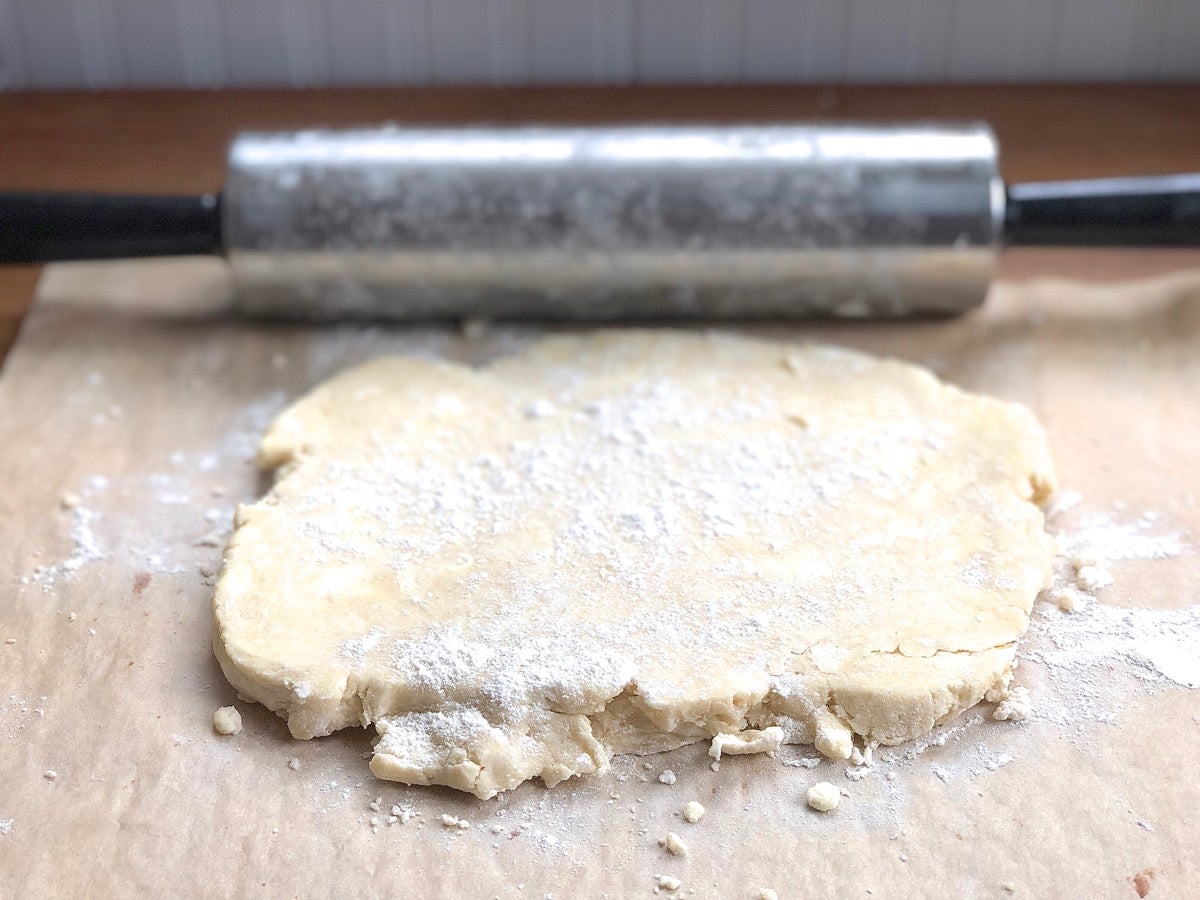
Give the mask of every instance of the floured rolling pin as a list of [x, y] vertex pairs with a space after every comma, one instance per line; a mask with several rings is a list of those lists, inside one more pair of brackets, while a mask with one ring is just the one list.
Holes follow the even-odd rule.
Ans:
[[228, 183], [222, 193], [180, 197], [29, 193], [0, 195], [0, 261], [19, 262], [192, 254], [224, 254], [233, 268], [238, 306], [247, 313], [276, 318], [336, 318], [351, 314], [399, 319], [485, 317], [582, 319], [803, 317], [813, 315], [880, 317], [959, 313], [983, 302], [999, 246], [1017, 245], [1200, 245], [1200, 174], [1005, 186], [998, 173], [996, 140], [984, 124], [883, 125], [776, 125], [406, 128], [240, 135], [230, 147]]

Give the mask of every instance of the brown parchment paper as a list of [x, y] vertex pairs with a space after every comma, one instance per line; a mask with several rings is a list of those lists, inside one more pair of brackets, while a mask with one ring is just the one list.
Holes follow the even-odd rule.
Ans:
[[[0, 897], [654, 897], [659, 874], [681, 879], [680, 897], [754, 898], [767, 887], [783, 898], [867, 897], [1200, 897], [1200, 778], [1195, 767], [1200, 692], [1167, 685], [1121, 697], [1112, 723], [1058, 724], [1044, 713], [1054, 673], [1029, 661], [1017, 673], [1035, 697], [1035, 718], [1024, 724], [977, 722], [952, 731], [945, 743], [853, 782], [832, 762], [806, 768], [767, 758], [730, 758], [714, 773], [702, 746], [616, 764], [611, 774], [546, 789], [535, 783], [486, 803], [453, 792], [376, 782], [365, 767], [371, 734], [355, 730], [308, 743], [290, 740], [283, 722], [256, 705], [236, 701], [210, 651], [210, 586], [234, 507], [263, 488], [249, 455], [272, 413], [321, 379], [368, 356], [408, 351], [476, 362], [520, 346], [534, 331], [501, 327], [474, 341], [449, 328], [265, 326], [236, 320], [224, 312], [227, 283], [216, 263], [166, 261], [53, 267], [0, 379], [0, 642], [0, 696]], [[1200, 273], [1148, 281], [1086, 286], [1054, 281], [998, 285], [983, 312], [953, 321], [861, 326], [755, 327], [749, 331], [782, 339], [826, 340], [923, 362], [952, 383], [1030, 404], [1048, 429], [1062, 482], [1082, 494], [1081, 508], [1153, 511], [1188, 540], [1175, 558], [1111, 563], [1116, 583], [1100, 595], [1107, 605], [1177, 610], [1199, 602], [1200, 563]], [[847, 789], [840, 810], [821, 816], [804, 807], [803, 791], [823, 778]], [[234, 702], [246, 725], [236, 737], [213, 734], [212, 711]], [[684, 836], [690, 855], [670, 858], [656, 843], [670, 829]], [[709, 810], [700, 824], [684, 824], [678, 811], [695, 798]], [[385, 824], [393, 803], [415, 812], [408, 824]], [[469, 820], [469, 830], [443, 827], [443, 813]], [[666, 767], [678, 774], [673, 787], [657, 781]]]

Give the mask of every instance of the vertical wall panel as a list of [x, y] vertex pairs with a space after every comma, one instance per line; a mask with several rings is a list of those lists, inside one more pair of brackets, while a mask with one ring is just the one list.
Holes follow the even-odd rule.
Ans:
[[331, 69], [329, 60], [327, 22], [325, 17], [324, 0], [282, 0], [281, 9], [285, 39], [288, 83], [295, 86], [316, 86], [329, 83]]
[[291, 83], [288, 40], [283, 12], [283, 4], [287, 0], [241, 0], [235, 3], [221, 3], [225, 64], [231, 84], [286, 86]]
[[324, 11], [324, 22], [327, 33], [330, 81], [337, 84], [372, 83], [385, 83], [392, 80], [389, 46], [389, 20], [385, 6], [374, 0], [327, 0]]
[[126, 79], [117, 10], [117, 0], [70, 0], [75, 28], [75, 46], [82, 66], [85, 86], [93, 88], [114, 88], [124, 86]]
[[637, 80], [644, 82], [671, 82], [696, 80], [703, 67], [705, 28], [704, 16], [708, 4], [691, 0], [644, 0], [637, 6]]
[[14, 0], [12, 9], [23, 41], [23, 52], [29, 84], [34, 87], [52, 87], [85, 86], [86, 82], [82, 59], [78, 51], [78, 36], [72, 8], [68, 3], [30, 3], [25, 0]]
[[176, 3], [163, 2], [117, 3], [115, 10], [124, 64], [126, 85], [138, 87], [161, 85], [176, 86], [188, 83], [180, 61], [183, 53]]
[[426, 0], [398, 0], [384, 5], [388, 42], [388, 67], [391, 74], [390, 82], [395, 84], [412, 85], [428, 84], [432, 79], [432, 44], [429, 6]]
[[952, 73], [958, 41], [969, 39], [970, 31], [965, 35], [960, 34], [963, 2], [959, 0], [916, 0], [911, 5], [911, 16], [908, 23], [908, 39], [910, 48], [906, 68], [907, 80], [915, 82], [937, 82], [955, 78], [969, 78], [965, 72]]
[[846, 73], [846, 60], [850, 37], [849, 33], [851, 6], [846, 0], [804, 0], [805, 9], [805, 20], [801, 46], [802, 53], [800, 79], [804, 81], [821, 82], [835, 82], [844, 80]]
[[0, 0], [0, 88], [54, 87], [480, 83], [643, 83], [1015, 81], [1195, 78], [1200, 75], [1200, 0]]
[[487, 0], [487, 16], [489, 35], [490, 79], [494, 84], [520, 84], [529, 82], [532, 69], [531, 63], [532, 55], [528, 0]]
[[742, 76], [744, 44], [744, 3], [728, 0], [704, 0], [697, 10], [702, 24], [701, 47], [701, 80], [708, 83], [728, 83], [740, 81]]
[[[943, 74], [950, 79], [975, 80], [1009, 80], [1019, 77], [1022, 65], [1022, 49], [1020, 45], [1024, 35], [1024, 23], [1030, 0], [1015, 0], [999, 3], [988, 0], [961, 0], [956, 4], [952, 25], [945, 38], [947, 49]], [[1031, 0], [1040, 4], [1044, 0]]]
[[1035, 81], [1053, 78], [1055, 55], [1062, 27], [1062, 0], [1031, 0], [1020, 9], [1020, 27], [1013, 50], [1018, 61], [1017, 67], [1022, 79]]
[[591, 0], [593, 48], [593, 65], [592, 80], [599, 83], [631, 83], [637, 80], [637, 0]]
[[749, 0], [744, 4], [743, 75], [747, 80], [765, 82], [785, 82], [799, 80], [803, 74], [802, 60], [804, 35], [807, 27], [807, 5], [793, 0]]
[[555, 83], [569, 81], [590, 81], [594, 75], [595, 63], [593, 9], [588, 0], [530, 0], [529, 11], [531, 57], [531, 80], [542, 83]]
[[[1170, 0], [1144, 0], [1137, 5], [1141, 12], [1134, 19], [1129, 37], [1128, 52], [1123, 77], [1132, 80], [1152, 78], [1159, 74], [1165, 40]], [[1191, 35], [1192, 47], [1200, 46], [1200, 27]]]
[[468, 82], [486, 84], [492, 81], [492, 60], [490, 24], [486, 0], [431, 0], [429, 5], [430, 17], [430, 46], [432, 57], [432, 74], [435, 81], [451, 83]]
[[18, 89], [28, 86], [28, 75], [24, 61], [24, 44], [14, 7], [16, 0], [0, 0], [0, 89]]
[[1171, 0], [1168, 13], [1165, 19], [1164, 39], [1162, 43], [1159, 74], [1179, 78], [1200, 78], [1200, 2], [1196, 0]]
[[229, 82], [226, 58], [223, 20], [218, 0], [174, 0], [178, 38], [181, 50], [180, 63], [184, 83], [191, 87], [221, 87]]
[[[846, 44], [843, 73], [846, 80], [861, 81], [918, 77], [925, 62], [924, 56], [932, 50], [935, 59], [929, 61], [937, 71], [944, 67], [944, 43], [939, 39], [931, 49], [920, 39], [924, 35], [913, 26], [915, 12], [912, 4], [890, 2], [886, 0], [847, 0]], [[943, 31], [948, 23], [948, 17], [945, 24], [922, 23], [926, 26], [936, 24]]]
[[1053, 75], [1069, 80], [1115, 79], [1125, 76], [1135, 24], [1144, 17], [1150, 4], [1131, 3], [1126, 0], [1062, 0], [1062, 13], [1053, 62]]

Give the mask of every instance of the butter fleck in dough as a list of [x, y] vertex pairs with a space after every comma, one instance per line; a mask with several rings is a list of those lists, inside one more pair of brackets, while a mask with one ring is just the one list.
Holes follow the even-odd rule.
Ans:
[[1053, 548], [1039, 506], [1053, 490], [1053, 473], [1042, 429], [1024, 407], [962, 392], [915, 366], [835, 348], [778, 344], [724, 335], [630, 330], [552, 337], [480, 369], [410, 358], [381, 358], [335, 377], [283, 411], [260, 443], [259, 464], [275, 476], [264, 499], [240, 508], [214, 597], [215, 653], [233, 687], [283, 716], [297, 739], [373, 723], [380, 735], [370, 767], [382, 779], [451, 786], [485, 799], [535, 777], [552, 786], [569, 777], [603, 772], [614, 754], [658, 752], [705, 740], [718, 752], [769, 752], [782, 743], [812, 743], [825, 756], [848, 760], [856, 747], [909, 741], [1009, 683], [1016, 641], [1025, 630], [1032, 601], [1049, 580]]

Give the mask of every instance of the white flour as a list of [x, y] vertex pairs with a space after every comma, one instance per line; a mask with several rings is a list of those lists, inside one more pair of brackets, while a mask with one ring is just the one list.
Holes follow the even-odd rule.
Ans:
[[1085, 516], [1070, 532], [1059, 535], [1063, 555], [1075, 557], [1093, 557], [1104, 561], [1165, 559], [1178, 556], [1184, 548], [1183, 536], [1178, 532], [1164, 530], [1163, 518], [1159, 513], [1144, 513], [1131, 521], [1118, 521], [1110, 514], [1096, 513]]
[[20, 735], [36, 720], [44, 717], [47, 697], [43, 696], [38, 698], [36, 703], [29, 701], [15, 694], [10, 694], [6, 700], [0, 701], [0, 739], [14, 739]]
[[79, 492], [71, 495], [63, 501], [64, 510], [62, 514], [68, 517], [70, 522], [69, 534], [70, 546], [68, 554], [57, 563], [37, 565], [28, 575], [22, 577], [22, 583], [41, 583], [49, 591], [58, 580], [73, 573], [89, 563], [104, 558], [106, 552], [104, 543], [97, 535], [96, 531], [102, 518], [100, 512], [92, 506], [82, 505], [89, 500], [99, 500], [109, 489], [109, 480], [103, 476], [98, 475], [90, 477]]
[[[1190, 688], [1200, 687], [1200, 606], [1193, 605], [1170, 611], [1109, 605], [1103, 602], [1103, 585], [1096, 592], [1101, 595], [1074, 612], [1066, 613], [1045, 602], [1035, 606], [1029, 631], [1022, 643], [1018, 656], [1042, 667], [1050, 674], [1035, 701], [1034, 715], [1065, 728], [1068, 735], [1076, 734], [1079, 723], [1111, 723], [1131, 696], [1175, 685]], [[1136, 600], [1137, 586], [1121, 582], [1122, 562], [1164, 560], [1179, 556], [1187, 546], [1184, 533], [1170, 528], [1162, 515], [1151, 512], [1131, 516], [1120, 503], [1110, 512], [1082, 512], [1076, 499], [1051, 511], [1049, 528], [1058, 534], [1061, 556], [1056, 569], [1056, 588], [1070, 584], [1081, 562], [1106, 567], [1127, 595]]]
[[[23, 584], [39, 584], [48, 594], [60, 582], [95, 564], [120, 556], [131, 561], [135, 569], [154, 575], [195, 575], [199, 559], [212, 560], [199, 566], [213, 573], [229, 534], [237, 500], [224, 485], [211, 488], [212, 477], [233, 472], [242, 482], [264, 429], [288, 400], [283, 391], [273, 391], [242, 407], [229, 428], [207, 449], [171, 452], [150, 472], [125, 475], [95, 475], [62, 495], [57, 513], [67, 524], [67, 552], [53, 563], [41, 563], [20, 578]], [[121, 509], [144, 507], [149, 514], [131, 520]], [[94, 372], [89, 384], [103, 384], [103, 377]]]

